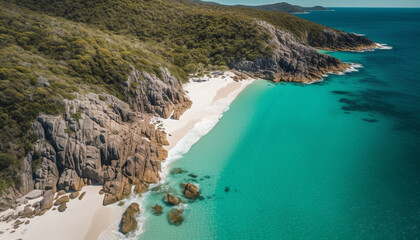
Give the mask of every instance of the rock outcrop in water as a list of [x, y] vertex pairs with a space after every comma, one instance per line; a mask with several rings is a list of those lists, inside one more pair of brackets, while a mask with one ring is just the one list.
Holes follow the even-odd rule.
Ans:
[[372, 41], [368, 38], [354, 33], [348, 33], [340, 31], [330, 29], [326, 28], [323, 32], [316, 37], [308, 37], [308, 44], [313, 47], [322, 49], [326, 50], [337, 51], [357, 51], [364, 50], [372, 48], [378, 48], [377, 44]]
[[181, 225], [184, 220], [183, 211], [182, 209], [172, 209], [168, 214], [169, 221], [170, 223], [178, 226]]
[[[232, 68], [245, 72], [249, 75], [278, 82], [279, 81], [295, 82], [310, 83], [322, 79], [323, 75], [331, 72], [336, 73], [346, 70], [349, 66], [338, 59], [328, 55], [320, 53], [314, 48], [303, 43], [297, 39], [290, 33], [283, 31], [264, 21], [256, 20], [260, 26], [267, 30], [272, 35], [271, 45], [274, 46], [272, 55], [268, 58], [264, 58], [253, 61], [241, 61], [231, 64]], [[371, 47], [372, 42], [368, 39], [354, 34], [341, 33], [325, 30], [323, 46], [331, 41], [331, 49], [338, 49], [352, 46], [352, 50], [357, 50], [359, 45], [362, 48]], [[335, 43], [342, 40], [342, 43]]]
[[154, 214], [157, 215], [161, 215], [163, 212], [163, 207], [157, 204], [156, 205], [151, 207], [153, 211]]
[[182, 183], [182, 187], [184, 188], [183, 193], [186, 198], [195, 199], [199, 197], [200, 195], [200, 191], [197, 185], [190, 183]]
[[121, 224], [121, 232], [124, 234], [126, 234], [137, 229], [138, 224], [136, 218], [137, 215], [140, 214], [140, 209], [138, 204], [136, 203], [131, 203], [129, 207], [127, 208], [122, 217]]
[[178, 205], [181, 201], [180, 199], [176, 197], [171, 194], [167, 194], [166, 196], [165, 194], [164, 201], [167, 203], [173, 205]]

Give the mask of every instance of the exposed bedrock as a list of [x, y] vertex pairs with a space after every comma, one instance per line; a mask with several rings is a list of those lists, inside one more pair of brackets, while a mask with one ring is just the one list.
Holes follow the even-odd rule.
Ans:
[[313, 47], [322, 49], [326, 50], [343, 51], [355, 51], [368, 49], [377, 47], [376, 43], [375, 43], [368, 38], [354, 33], [348, 33], [340, 31], [330, 29], [326, 28], [323, 32], [314, 36], [308, 36], [308, 44]]
[[[11, 189], [9, 194], [4, 193], [1, 200], [1, 205], [5, 208], [17, 206], [16, 199], [35, 189], [47, 191], [54, 193], [59, 190], [72, 191], [79, 191], [84, 185], [95, 184], [103, 185], [104, 197], [104, 204], [110, 204], [122, 199], [130, 194], [132, 186], [136, 186], [136, 191], [141, 193], [148, 184], [157, 182], [160, 178], [161, 161], [167, 157], [167, 151], [162, 147], [168, 143], [165, 133], [150, 122], [153, 116], [168, 117], [172, 114], [178, 117], [191, 105], [191, 101], [184, 96], [184, 92], [181, 87], [166, 69], [162, 69], [162, 80], [153, 75], [133, 70], [129, 78], [129, 82], [137, 82], [135, 93], [129, 96], [131, 105], [111, 95], [90, 93], [84, 95], [78, 94], [75, 100], [64, 100], [65, 114], [57, 116], [43, 115], [39, 116], [32, 126], [38, 138], [34, 146], [34, 150], [25, 157], [22, 167], [22, 185], [17, 189]], [[39, 164], [31, 164], [37, 160]], [[31, 168], [36, 165], [36, 169]]]
[[126, 91], [129, 98], [129, 103], [135, 108], [133, 109], [139, 112], [145, 112], [165, 118], [169, 118], [172, 114], [173, 119], [177, 119], [193, 104], [189, 99], [185, 97], [179, 82], [172, 76], [170, 74], [168, 70], [164, 68], [160, 68], [162, 75], [161, 79], [144, 71], [142, 72], [135, 70], [132, 71], [126, 83]]
[[259, 59], [252, 61], [240, 61], [231, 65], [231, 67], [241, 71], [244, 71], [253, 76], [271, 80], [276, 82], [281, 81], [287, 81], [308, 83], [322, 79], [322, 75], [332, 72], [337, 72], [345, 70], [349, 65], [344, 63], [338, 59], [328, 55], [320, 53], [313, 48], [302, 43], [291, 34], [278, 29], [266, 22], [257, 20], [258, 24], [268, 31], [271, 35], [272, 39], [270, 43], [273, 47], [273, 52], [271, 57]]

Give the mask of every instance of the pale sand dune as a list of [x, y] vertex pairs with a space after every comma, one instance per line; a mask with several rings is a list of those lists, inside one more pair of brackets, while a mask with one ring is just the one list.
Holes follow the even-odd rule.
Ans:
[[[30, 240], [67, 240], [98, 239], [99, 235], [103, 239], [118, 239], [121, 235], [116, 233], [124, 209], [115, 205], [107, 206], [102, 206], [103, 195], [99, 195], [100, 186], [85, 186], [81, 192], [86, 191], [86, 194], [82, 200], [74, 199], [67, 203], [68, 208], [63, 212], [54, 211], [50, 209], [42, 216], [35, 217], [31, 219], [19, 219], [22, 221], [30, 220], [29, 225], [22, 225], [12, 233], [14, 220], [8, 223], [0, 222], [0, 240], [11, 240], [15, 239]], [[192, 107], [181, 116], [180, 120], [166, 119], [156, 119], [162, 121], [162, 126], [169, 135], [168, 140], [170, 144], [167, 148], [170, 152], [196, 125], [206, 119], [217, 120], [245, 87], [249, 85], [254, 80], [244, 80], [236, 83], [232, 78], [235, 74], [227, 72], [224, 79], [223, 77], [212, 78], [205, 82], [189, 82], [183, 86], [193, 103]], [[30, 202], [31, 203], [41, 200], [37, 199]]]

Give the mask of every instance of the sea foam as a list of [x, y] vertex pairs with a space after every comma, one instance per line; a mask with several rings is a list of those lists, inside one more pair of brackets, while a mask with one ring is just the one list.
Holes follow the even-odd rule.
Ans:
[[[165, 182], [170, 170], [170, 164], [179, 159], [190, 150], [191, 147], [196, 143], [212, 129], [219, 121], [223, 114], [221, 115], [204, 118], [199, 122], [195, 124], [193, 129], [188, 132], [176, 145], [174, 148], [169, 151], [168, 156], [166, 160], [162, 162], [161, 179], [162, 179], [157, 185], [163, 184]], [[225, 108], [225, 112], [229, 108]]]
[[361, 53], [366, 52], [374, 52], [376, 50], [391, 50], [394, 48], [391, 46], [386, 45], [388, 44], [379, 43], [375, 43], [376, 45], [376, 47], [367, 49], [366, 50], [354, 51], [351, 52], [359, 52]]
[[390, 50], [394, 48], [392, 46], [388, 46], [387, 44], [376, 43], [378, 47], [377, 49], [388, 50]]

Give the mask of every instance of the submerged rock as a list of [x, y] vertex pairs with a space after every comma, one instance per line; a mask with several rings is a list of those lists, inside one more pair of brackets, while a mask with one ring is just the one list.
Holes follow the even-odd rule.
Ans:
[[170, 211], [168, 215], [169, 218], [169, 222], [172, 224], [180, 226], [184, 220], [183, 211], [182, 209], [174, 209]]
[[229, 192], [230, 190], [229, 186], [228, 188], [227, 186], [225, 189], [225, 192]]
[[361, 120], [372, 123], [378, 122], [378, 120], [376, 119], [368, 119], [364, 118]]
[[121, 224], [121, 232], [124, 234], [126, 234], [136, 229], [138, 225], [136, 218], [136, 216], [140, 213], [140, 209], [138, 204], [136, 203], [131, 203], [129, 207], [127, 208], [122, 217]]
[[179, 198], [176, 197], [171, 194], [167, 194], [166, 196], [165, 194], [164, 200], [165, 202], [173, 205], [177, 205], [181, 202]]
[[192, 199], [195, 199], [199, 197], [200, 195], [200, 191], [197, 185], [190, 183], [182, 183], [182, 188], [183, 186], [184, 190], [183, 192], [185, 197]]
[[193, 178], [197, 178], [198, 176], [194, 174], [190, 173], [192, 174], [189, 174], [187, 175]]
[[188, 171], [186, 171], [181, 168], [175, 168], [171, 170], [170, 173], [170, 174], [174, 175], [177, 174], [181, 174], [186, 172]]
[[166, 185], [159, 185], [157, 186], [152, 188], [151, 191], [156, 192], [164, 191], [164, 186]]
[[154, 206], [152, 206], [153, 213], [156, 215], [161, 215], [163, 212], [163, 207], [157, 204]]

